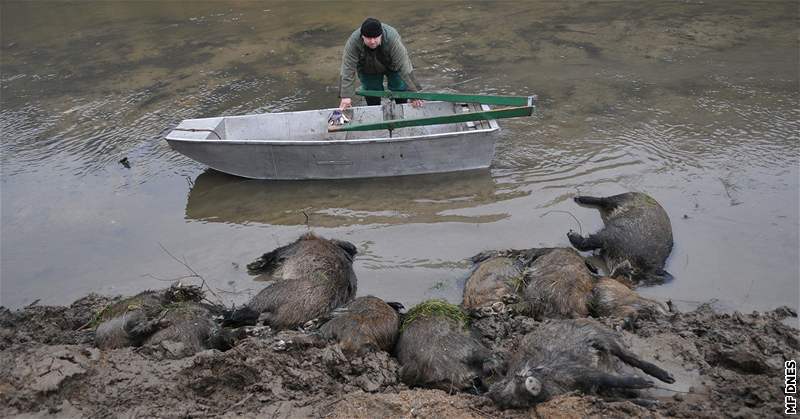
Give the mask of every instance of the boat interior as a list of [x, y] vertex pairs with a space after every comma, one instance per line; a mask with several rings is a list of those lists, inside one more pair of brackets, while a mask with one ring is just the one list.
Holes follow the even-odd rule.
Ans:
[[[185, 120], [168, 137], [172, 138], [247, 141], [267, 141], [271, 142], [286, 141], [331, 141], [411, 137], [481, 130], [492, 130], [492, 124], [487, 120], [468, 122], [398, 128], [394, 130], [355, 131], [328, 133], [328, 118], [336, 108], [328, 109], [199, 119]], [[465, 104], [446, 102], [425, 102], [421, 108], [413, 108], [410, 103], [399, 104], [384, 99], [383, 105], [354, 107], [344, 112], [351, 124], [374, 123], [388, 120], [422, 118], [488, 110], [475, 103]]]

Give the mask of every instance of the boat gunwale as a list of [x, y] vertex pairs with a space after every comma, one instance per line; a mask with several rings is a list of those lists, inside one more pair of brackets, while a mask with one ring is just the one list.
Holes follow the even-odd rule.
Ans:
[[466, 131], [453, 131], [441, 133], [398, 137], [381, 137], [361, 139], [319, 140], [298, 141], [296, 140], [240, 140], [218, 139], [209, 138], [207, 139], [195, 139], [170, 137], [172, 131], [164, 138], [169, 141], [177, 141], [189, 143], [218, 144], [246, 144], [269, 145], [318, 145], [341, 144], [389, 143], [394, 142], [402, 142], [427, 139], [434, 139], [442, 137], [456, 136], [478, 134], [488, 134], [500, 131], [500, 127], [497, 125], [496, 120], [489, 120], [490, 124], [490, 128]]
[[[184, 123], [190, 121], [218, 120], [246, 118], [256, 117], [265, 114], [247, 114], [241, 115], [188, 119], [181, 122], [163, 138], [168, 141], [176, 141], [188, 143], [241, 144], [276, 145], [314, 145], [347, 144], [384, 143], [399, 142], [455, 136], [470, 134], [489, 134], [502, 130], [496, 119], [483, 120], [489, 122], [489, 128], [460, 131], [453, 131], [431, 134], [391, 137], [382, 137], [351, 139], [309, 140], [302, 141], [294, 140], [276, 140], [238, 139], [190, 138], [172, 137], [173, 133], [179, 133], [184, 131], [175, 131]], [[317, 110], [293, 111], [271, 113], [270, 115], [290, 114], [301, 112], [325, 112], [338, 108], [329, 108], [331, 109]], [[481, 108], [485, 110], [491, 109], [486, 105], [481, 103]]]

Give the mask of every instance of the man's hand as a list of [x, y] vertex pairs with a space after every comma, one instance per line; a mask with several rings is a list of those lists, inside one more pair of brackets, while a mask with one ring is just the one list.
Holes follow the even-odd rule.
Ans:
[[342, 110], [352, 107], [352, 99], [350, 98], [341, 98], [341, 101], [339, 107]]
[[424, 104], [424, 100], [418, 99], [412, 99], [411, 102], [412, 107], [417, 108], [419, 108], [423, 106]]

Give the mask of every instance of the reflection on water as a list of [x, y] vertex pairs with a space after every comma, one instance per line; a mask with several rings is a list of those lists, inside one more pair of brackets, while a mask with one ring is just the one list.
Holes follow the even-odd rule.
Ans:
[[[727, 310], [767, 309], [784, 304], [798, 306], [800, 267], [800, 90], [797, 1], [569, 2], [471, 2], [449, 3], [398, 1], [380, 11], [380, 18], [400, 30], [425, 90], [469, 93], [539, 95], [539, 108], [532, 118], [500, 120], [503, 131], [490, 172], [337, 182], [271, 182], [243, 180], [212, 172], [169, 148], [162, 135], [185, 118], [335, 107], [342, 43], [365, 16], [377, 13], [373, 3], [211, 1], [133, 2], [0, 2], [0, 220], [0, 305], [20, 306], [35, 301], [63, 304], [89, 292], [132, 293], [164, 284], [146, 281], [147, 275], [175, 277], [174, 261], [162, 254], [159, 242], [191, 263], [217, 288], [250, 289], [254, 282], [240, 268], [263, 252], [293, 240], [310, 226], [322, 235], [350, 240], [361, 250], [355, 262], [361, 291], [412, 304], [429, 297], [459, 298], [465, 258], [491, 248], [569, 245], [564, 234], [570, 229], [597, 230], [602, 224], [596, 211], [575, 206], [570, 198], [577, 193], [607, 195], [631, 190], [647, 192], [660, 201], [672, 218], [676, 246], [665, 268], [677, 278], [672, 283], [642, 291], [653, 297], [698, 302], [714, 298]], [[127, 156], [130, 169], [117, 163]]]
[[457, 211], [526, 195], [528, 193], [499, 188], [487, 170], [387, 178], [307, 181], [269, 181], [245, 179], [225, 174], [209, 169], [199, 175], [191, 186], [186, 207], [186, 218], [190, 220], [242, 224], [302, 225], [308, 222], [309, 227], [341, 227], [356, 224], [388, 224], [454, 222], [483, 223], [493, 222], [509, 217], [506, 213], [471, 215], [460, 215]]

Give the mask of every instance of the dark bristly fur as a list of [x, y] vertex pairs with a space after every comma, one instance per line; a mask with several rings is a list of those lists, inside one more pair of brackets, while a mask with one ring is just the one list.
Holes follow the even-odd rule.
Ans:
[[464, 286], [462, 306], [468, 310], [475, 310], [491, 305], [496, 302], [505, 302], [509, 296], [515, 296], [521, 293], [524, 288], [523, 272], [525, 268], [538, 258], [552, 249], [546, 248], [532, 248], [534, 249], [516, 250], [512, 249], [495, 251], [486, 251], [470, 258], [474, 265], [473, 269]]
[[[636, 389], [652, 387], [652, 381], [636, 376], [620, 375], [612, 356], [669, 384], [675, 381], [670, 374], [657, 366], [641, 359], [622, 345], [620, 336], [595, 320], [588, 319], [550, 320], [523, 338], [509, 364], [509, 368], [505, 378], [491, 387], [488, 395], [502, 408], [514, 408], [527, 407], [559, 395], [577, 390], [587, 393], [610, 389]], [[537, 391], [529, 391], [526, 386], [526, 380], [535, 380]]]
[[643, 193], [631, 192], [607, 197], [578, 196], [574, 199], [579, 204], [598, 208], [605, 225], [603, 229], [586, 237], [572, 231], [568, 233], [569, 240], [576, 249], [583, 251], [600, 249], [610, 271], [609, 276], [616, 277], [624, 277], [635, 283], [660, 283], [672, 278], [663, 268], [673, 246], [673, 238], [670, 220], [664, 209], [651, 197]]
[[504, 296], [517, 294], [515, 283], [521, 283], [522, 269], [519, 263], [510, 257], [497, 256], [482, 260], [475, 268], [466, 282], [463, 291], [463, 307], [468, 310], [475, 310], [493, 303], [503, 301]]
[[369, 351], [378, 350], [391, 352], [396, 340], [399, 331], [400, 323], [399, 313], [391, 306], [379, 298], [372, 296], [358, 297], [348, 304], [333, 311], [331, 319], [320, 327], [320, 334], [326, 339], [337, 340], [345, 352], [354, 353], [361, 355]]
[[156, 332], [145, 341], [146, 346], [167, 341], [182, 343], [180, 356], [189, 356], [206, 349], [214, 349], [227, 350], [232, 346], [233, 336], [229, 330], [223, 328], [213, 320], [212, 310], [200, 304], [191, 302], [177, 304], [167, 310], [164, 319], [169, 326]]
[[526, 284], [524, 291], [524, 300], [529, 306], [529, 314], [537, 319], [548, 318], [575, 318], [588, 316], [587, 304], [590, 292], [594, 283], [594, 277], [588, 269], [584, 260], [575, 250], [567, 248], [554, 248], [539, 257], [524, 271], [524, 280]]
[[405, 325], [396, 347], [397, 358], [402, 366], [400, 372], [401, 379], [408, 385], [442, 389], [446, 391], [461, 390], [477, 390], [483, 386], [482, 380], [485, 377], [497, 374], [502, 365], [468, 328], [457, 320], [435, 312], [416, 318]]
[[265, 323], [277, 329], [284, 329], [297, 327], [310, 320], [326, 316], [334, 309], [350, 301], [356, 293], [357, 281], [352, 265], [356, 249], [352, 243], [336, 240], [328, 240], [308, 232], [291, 244], [279, 248], [266, 254], [248, 266], [248, 272], [266, 274], [275, 282], [262, 290], [243, 308], [229, 315], [227, 320], [227, 324], [235, 324], [236, 319], [252, 319], [254, 313], [258, 313]]
[[612, 278], [603, 277], [597, 282], [592, 290], [589, 303], [590, 314], [594, 317], [614, 317], [629, 320], [634, 320], [641, 317], [649, 319], [659, 315], [666, 315], [669, 310], [665, 305], [657, 301], [643, 297], [623, 284]]
[[521, 302], [509, 305], [514, 311], [540, 319], [549, 318], [615, 317], [630, 321], [642, 316], [651, 317], [669, 312], [665, 306], [659, 302], [642, 297], [615, 279], [603, 277], [599, 279], [592, 273], [586, 260], [572, 248], [535, 248], [523, 250], [486, 251], [471, 258], [477, 265], [465, 283], [462, 306], [471, 312], [498, 302], [509, 301], [509, 296], [521, 298]]
[[181, 355], [188, 356], [205, 349], [228, 349], [230, 342], [227, 338], [227, 332], [218, 326], [213, 320], [214, 311], [218, 311], [216, 307], [211, 307], [198, 303], [204, 296], [199, 287], [176, 285], [164, 290], [143, 292], [133, 297], [124, 299], [105, 309], [99, 317], [100, 323], [96, 329], [95, 340], [96, 346], [102, 349], [112, 349], [130, 346], [154, 345], [168, 340], [182, 345]]

